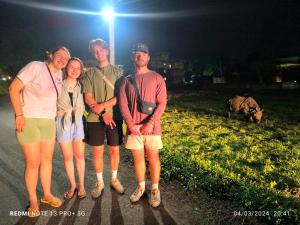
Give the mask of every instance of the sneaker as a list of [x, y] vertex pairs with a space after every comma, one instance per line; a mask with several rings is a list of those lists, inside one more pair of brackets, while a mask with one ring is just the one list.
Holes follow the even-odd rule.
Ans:
[[104, 189], [104, 182], [100, 181], [97, 181], [94, 188], [93, 188], [91, 192], [91, 196], [94, 198], [98, 198], [101, 194], [103, 189]]
[[152, 190], [151, 191], [151, 196], [149, 202], [149, 204], [153, 207], [157, 207], [159, 206], [161, 202], [160, 193], [159, 189], [154, 189]]
[[143, 195], [145, 193], [145, 189], [140, 188], [142, 187], [137, 187], [133, 194], [130, 196], [130, 201], [134, 203], [135, 202], [139, 201], [139, 200]]
[[111, 187], [117, 192], [120, 194], [123, 194], [124, 193], [124, 189], [122, 185], [118, 179], [116, 178], [114, 179], [113, 179], [111, 183]]

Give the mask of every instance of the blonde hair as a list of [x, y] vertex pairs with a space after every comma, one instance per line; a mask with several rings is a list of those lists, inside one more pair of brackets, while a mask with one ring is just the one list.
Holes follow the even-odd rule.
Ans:
[[91, 53], [93, 49], [93, 45], [94, 46], [96, 45], [101, 47], [107, 50], [109, 50], [109, 47], [107, 43], [103, 39], [97, 38], [98, 39], [94, 39], [89, 42], [89, 49]]
[[53, 49], [49, 52], [50, 51], [46, 51], [47, 59], [49, 63], [51, 60], [50, 55], [52, 55], [56, 53], [56, 52], [60, 50], [64, 50], [68, 54], [69, 58], [71, 58], [71, 54], [69, 50], [69, 49], [64, 46], [59, 46]]

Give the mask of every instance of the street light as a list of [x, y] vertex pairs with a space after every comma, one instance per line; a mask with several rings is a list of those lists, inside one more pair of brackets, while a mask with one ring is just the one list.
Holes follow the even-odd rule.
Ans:
[[115, 12], [111, 9], [107, 9], [102, 12], [102, 15], [105, 20], [108, 21], [109, 25], [109, 46], [110, 58], [110, 62], [113, 66], [115, 63], [115, 55], [114, 38], [114, 22]]

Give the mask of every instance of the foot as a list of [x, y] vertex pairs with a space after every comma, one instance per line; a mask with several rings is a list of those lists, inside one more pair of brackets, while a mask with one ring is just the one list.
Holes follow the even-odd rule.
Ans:
[[54, 195], [49, 195], [51, 196], [46, 196], [41, 199], [41, 202], [45, 204], [48, 204], [53, 207], [57, 208], [61, 206], [62, 205], [62, 201], [58, 198], [53, 196]]
[[139, 186], [138, 186], [134, 192], [130, 197], [130, 201], [133, 203], [139, 201], [139, 200], [143, 195], [145, 193], [145, 189], [144, 189]]
[[92, 189], [91, 194], [93, 198], [97, 198], [100, 197], [101, 194], [103, 189], [104, 189], [104, 182], [100, 181], [97, 181], [94, 188]]
[[123, 194], [124, 193], [124, 189], [122, 185], [118, 179], [116, 178], [114, 179], [113, 179], [111, 183], [111, 187], [117, 192], [120, 194]]
[[34, 207], [30, 207], [26, 210], [28, 210], [28, 215], [27, 213], [28, 217], [33, 218], [40, 216], [40, 211], [38, 207], [32, 208]]
[[77, 193], [77, 197], [80, 199], [81, 199], [85, 198], [87, 194], [86, 193], [85, 189], [84, 188], [80, 188]]
[[68, 200], [69, 199], [73, 198], [73, 197], [75, 194], [77, 190], [76, 188], [71, 188], [71, 189], [64, 193], [64, 198]]
[[161, 202], [160, 193], [159, 189], [153, 189], [152, 191], [151, 189], [151, 194], [150, 198], [149, 203], [152, 207], [157, 207], [159, 206]]

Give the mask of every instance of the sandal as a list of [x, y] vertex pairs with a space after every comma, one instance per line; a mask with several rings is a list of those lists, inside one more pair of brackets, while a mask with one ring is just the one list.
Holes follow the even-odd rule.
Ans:
[[64, 193], [64, 198], [68, 200], [73, 198], [73, 197], [75, 194], [77, 190], [76, 188], [72, 191], [70, 190]]
[[79, 192], [78, 190], [77, 197], [80, 199], [82, 199], [86, 197], [87, 195], [85, 190]]
[[40, 216], [40, 212], [39, 208], [30, 208], [30, 207], [27, 209], [28, 213], [28, 217], [33, 218]]
[[60, 199], [53, 196], [50, 196], [52, 197], [48, 199], [42, 198], [41, 201], [43, 203], [48, 204], [53, 207], [56, 208], [60, 207], [62, 205], [62, 201]]

